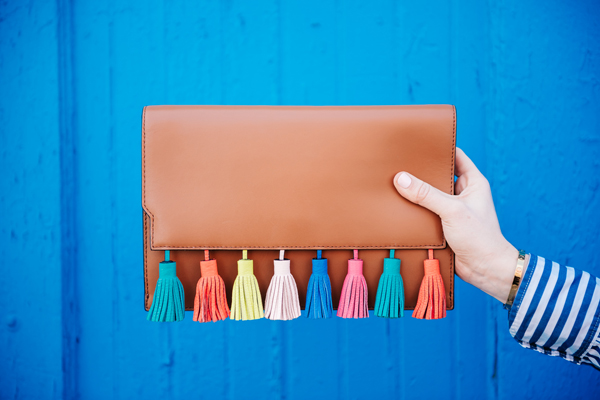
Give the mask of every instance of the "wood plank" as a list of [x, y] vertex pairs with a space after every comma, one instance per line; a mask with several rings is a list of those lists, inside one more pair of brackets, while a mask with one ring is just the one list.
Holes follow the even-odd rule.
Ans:
[[0, 307], [2, 311], [1, 348], [0, 398], [63, 398], [64, 383], [68, 376], [63, 372], [62, 279], [61, 247], [64, 239], [61, 223], [61, 175], [60, 156], [62, 147], [60, 128], [61, 113], [60, 96], [60, 84], [57, 5], [52, 2], [29, 4], [10, 2], [0, 6], [0, 127], [0, 180], [2, 191], [0, 198], [0, 255], [3, 267], [3, 277], [0, 281]]

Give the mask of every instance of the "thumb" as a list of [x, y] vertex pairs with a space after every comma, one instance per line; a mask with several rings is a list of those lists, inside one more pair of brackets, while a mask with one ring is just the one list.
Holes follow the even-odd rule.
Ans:
[[448, 212], [454, 200], [452, 196], [439, 190], [438, 189], [406, 172], [399, 172], [394, 178], [394, 184], [398, 192], [405, 198], [412, 202], [428, 209], [442, 217], [444, 213]]

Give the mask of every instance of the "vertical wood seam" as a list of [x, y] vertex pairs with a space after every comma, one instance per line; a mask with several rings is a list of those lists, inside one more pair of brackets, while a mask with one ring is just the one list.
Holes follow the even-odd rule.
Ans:
[[[487, 87], [489, 100], [485, 103], [489, 105], [483, 112], [487, 116], [486, 121], [487, 133], [484, 143], [484, 147], [486, 164], [485, 169], [487, 172], [487, 166], [491, 156], [492, 158], [494, 153], [487, 150], [494, 147], [488, 145], [490, 141], [495, 142], [494, 137], [496, 133], [496, 121], [497, 115], [495, 114], [497, 97], [496, 99], [497, 73], [497, 64], [495, 44], [495, 30], [496, 25], [494, 22], [497, 16], [491, 2], [488, 2], [489, 18], [489, 25], [488, 38], [490, 46], [489, 63], [487, 70], [489, 71], [488, 88]], [[499, 339], [497, 318], [499, 317], [495, 311], [495, 300], [487, 297], [486, 301], [488, 305], [486, 318], [487, 322], [485, 326], [493, 328], [487, 330], [491, 333], [491, 337], [487, 341], [487, 349], [492, 358], [486, 365], [491, 369], [488, 373], [489, 380], [487, 383], [488, 391], [487, 389], [488, 397], [494, 400], [499, 398], [499, 375], [498, 366], [499, 362], [498, 345]], [[487, 174], [493, 179], [491, 171]]]
[[[109, 164], [108, 177], [109, 175], [109, 182], [116, 182], [115, 137], [115, 115], [114, 108], [115, 102], [114, 91], [115, 82], [114, 62], [115, 58], [114, 54], [115, 48], [115, 11], [116, 3], [110, 0], [108, 8], [110, 17], [107, 28], [108, 44], [108, 139], [108, 152], [107, 156]], [[109, 185], [109, 215], [111, 226], [109, 248], [110, 270], [112, 281], [110, 294], [111, 308], [111, 322], [112, 328], [115, 333], [114, 337], [118, 337], [119, 306], [119, 293], [118, 276], [116, 267], [117, 263], [117, 257], [116, 250], [118, 241], [115, 227], [119, 226], [116, 210], [116, 185]], [[111, 366], [110, 375], [111, 388], [114, 400], [119, 398], [120, 389], [119, 384], [119, 370], [117, 341], [112, 338], [110, 344], [113, 359], [118, 361]]]
[[74, 43], [73, 24], [73, 9], [71, 0], [58, 0], [57, 5], [58, 99], [59, 127], [60, 201], [60, 229], [61, 241], [60, 245], [61, 275], [61, 318], [62, 340], [62, 397], [66, 399], [76, 398], [78, 394], [77, 384], [79, 327], [79, 310], [77, 304], [77, 271], [76, 226], [75, 222], [77, 206], [76, 201], [76, 161], [74, 137], [75, 127], [75, 109], [73, 75], [73, 47]]

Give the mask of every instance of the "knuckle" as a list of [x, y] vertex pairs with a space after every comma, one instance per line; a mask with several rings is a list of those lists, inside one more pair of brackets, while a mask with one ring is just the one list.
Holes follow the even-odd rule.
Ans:
[[421, 204], [427, 201], [431, 189], [430, 185], [425, 183], [421, 183], [420, 187], [418, 189], [416, 194], [415, 201], [417, 204]]
[[484, 187], [490, 189], [491, 187], [489, 180], [483, 175], [481, 175], [481, 181]]

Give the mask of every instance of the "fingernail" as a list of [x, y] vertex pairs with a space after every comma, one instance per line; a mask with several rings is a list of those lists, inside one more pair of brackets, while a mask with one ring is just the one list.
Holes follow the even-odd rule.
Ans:
[[406, 173], [403, 172], [398, 176], [397, 181], [400, 186], [404, 188], [408, 188], [409, 187], [411, 183], [411, 179], [409, 175]]

